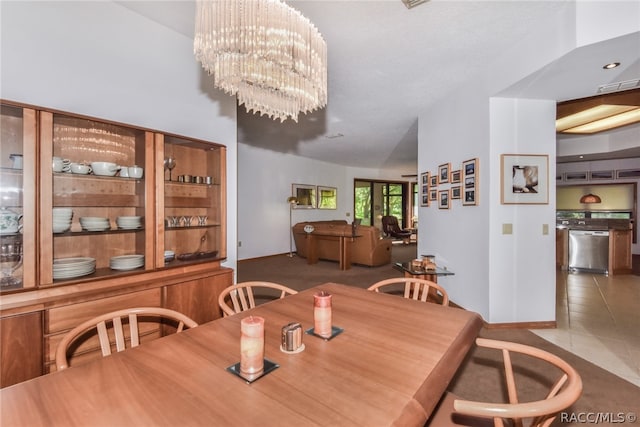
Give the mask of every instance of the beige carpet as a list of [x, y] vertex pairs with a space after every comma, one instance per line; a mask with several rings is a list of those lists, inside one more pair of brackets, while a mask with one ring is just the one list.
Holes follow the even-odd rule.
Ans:
[[[518, 342], [538, 347], [559, 355], [577, 369], [582, 378], [584, 387], [582, 396], [574, 406], [566, 411], [565, 418], [570, 419], [589, 413], [599, 413], [614, 417], [629, 414], [640, 416], [640, 388], [577, 356], [564, 350], [526, 330], [492, 330], [482, 329], [481, 336]], [[336, 262], [321, 261], [313, 265], [308, 265], [306, 259], [295, 256], [290, 258], [286, 254], [238, 262], [238, 281], [261, 280], [277, 282], [298, 290], [306, 289], [327, 282], [336, 282], [365, 288], [381, 279], [401, 276], [400, 272], [388, 265], [380, 267], [353, 266], [350, 270], [340, 271]], [[450, 390], [465, 399], [491, 401], [504, 401], [501, 354], [485, 349], [474, 348], [450, 385]], [[550, 373], [528, 361], [514, 361], [514, 367], [518, 373], [523, 375], [520, 392], [521, 402], [540, 398], [546, 383], [555, 379]], [[392, 251], [392, 261], [410, 260], [416, 257], [416, 245], [394, 245]], [[563, 422], [560, 417], [554, 422], [553, 426], [585, 425], [579, 421]], [[635, 423], [601, 423], [597, 425], [640, 425], [640, 420]]]

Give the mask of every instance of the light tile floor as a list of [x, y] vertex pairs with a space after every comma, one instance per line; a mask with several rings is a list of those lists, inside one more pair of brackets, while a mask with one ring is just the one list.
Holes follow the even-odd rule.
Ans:
[[531, 331], [543, 338], [631, 382], [640, 387], [640, 276], [630, 275], [622, 275], [608, 276], [600, 274], [580, 273], [571, 273], [558, 271], [557, 279], [556, 329], [539, 329]]

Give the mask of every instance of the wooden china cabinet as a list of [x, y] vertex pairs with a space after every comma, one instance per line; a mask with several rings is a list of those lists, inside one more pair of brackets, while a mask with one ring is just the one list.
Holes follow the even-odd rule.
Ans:
[[[52, 371], [56, 345], [66, 332], [81, 322], [103, 312], [134, 306], [162, 306], [182, 311], [200, 324], [220, 317], [217, 301], [218, 293], [233, 282], [232, 270], [219, 265], [226, 257], [226, 148], [219, 144], [59, 111], [2, 101], [1, 119], [0, 206], [3, 214], [1, 227], [3, 285], [0, 292], [0, 386], [4, 387]], [[71, 364], [99, 357], [98, 343], [89, 341], [74, 353]], [[73, 167], [73, 163], [90, 165], [94, 162], [108, 162], [115, 166], [106, 173]], [[143, 341], [163, 335], [161, 329], [144, 330]], [[134, 165], [144, 169], [141, 177], [131, 178], [128, 173]], [[170, 157], [175, 160], [170, 171], [165, 160]], [[13, 227], [17, 218], [20, 224], [18, 232]]]

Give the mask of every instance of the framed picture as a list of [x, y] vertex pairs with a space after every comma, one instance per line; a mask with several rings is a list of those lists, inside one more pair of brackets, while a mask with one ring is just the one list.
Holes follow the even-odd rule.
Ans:
[[437, 186], [438, 184], [438, 175], [436, 174], [432, 174], [434, 175], [430, 175], [430, 187], [432, 188]]
[[449, 209], [450, 203], [450, 194], [449, 189], [445, 189], [447, 190], [439, 190], [438, 193], [438, 208], [441, 209]]
[[475, 205], [477, 204], [476, 199], [476, 191], [474, 190], [466, 190], [465, 188], [464, 193], [463, 205]]
[[437, 194], [437, 189], [430, 189], [429, 194], [429, 200], [432, 201], [436, 201], [438, 197]]
[[479, 177], [479, 162], [478, 158], [473, 158], [462, 162], [461, 176], [461, 197], [463, 206], [474, 206], [478, 205]]
[[429, 172], [425, 172], [420, 175], [420, 206], [425, 207], [429, 207], [429, 187], [430, 179]]
[[446, 163], [438, 166], [438, 184], [446, 183], [449, 182], [450, 164], [451, 163]]
[[451, 187], [451, 199], [454, 200], [461, 199], [461, 186], [455, 186]]
[[333, 187], [317, 186], [317, 209], [337, 209], [337, 188]]
[[503, 154], [501, 157], [501, 204], [548, 204], [548, 195], [549, 191], [548, 176], [548, 155], [531, 155]]
[[450, 182], [453, 184], [462, 182], [461, 181], [461, 170], [454, 170], [456, 171], [451, 171], [450, 178]]
[[301, 184], [292, 184], [292, 196], [297, 198], [297, 203], [291, 206], [295, 209], [314, 209], [316, 206], [316, 186]]
[[470, 176], [476, 176], [477, 171], [476, 170], [478, 161], [477, 158], [473, 158], [475, 159], [470, 159], [463, 162], [463, 166], [462, 171], [465, 177]]

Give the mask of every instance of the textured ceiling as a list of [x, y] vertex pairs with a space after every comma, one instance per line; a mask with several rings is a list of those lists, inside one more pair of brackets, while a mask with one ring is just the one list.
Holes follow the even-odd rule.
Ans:
[[[545, 23], [555, 22], [571, 3], [566, 1], [461, 1], [433, 0], [408, 10], [400, 0], [369, 0], [353, 1], [299, 0], [287, 2], [311, 20], [325, 37], [328, 47], [329, 100], [326, 108], [300, 117], [298, 124], [288, 120], [283, 123], [245, 112], [243, 107], [238, 108], [238, 141], [250, 145], [355, 167], [395, 169], [404, 173], [415, 173], [417, 165], [417, 114], [482, 72], [486, 63]], [[640, 75], [640, 38], [631, 36], [621, 44], [611, 43], [593, 50], [584, 49], [552, 64], [511, 90], [511, 95], [561, 100], [593, 95], [598, 85], [618, 80], [628, 74]], [[189, 37], [193, 37], [194, 1], [116, 2]], [[608, 73], [602, 82], [601, 65], [610, 61], [612, 49], [624, 59], [623, 66]]]

